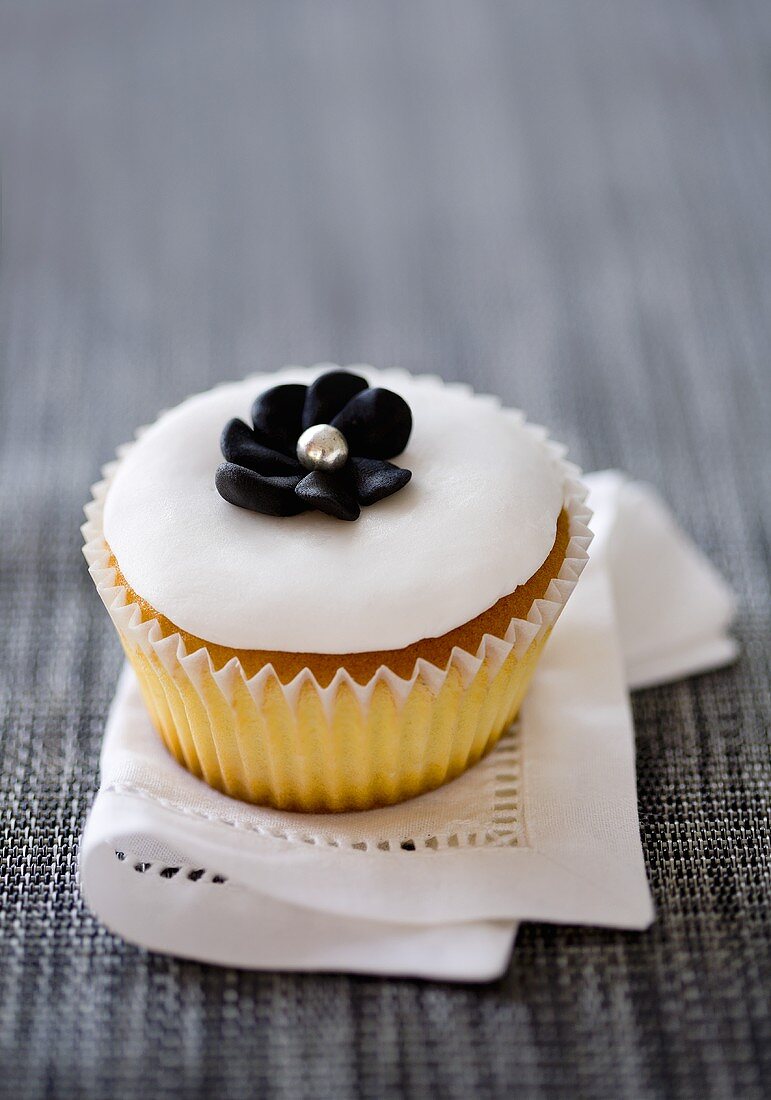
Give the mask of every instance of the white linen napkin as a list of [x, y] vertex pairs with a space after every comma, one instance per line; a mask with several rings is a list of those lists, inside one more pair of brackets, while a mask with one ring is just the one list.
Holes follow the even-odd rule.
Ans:
[[727, 663], [737, 652], [726, 631], [734, 613], [734, 599], [718, 575], [684, 535], [654, 491], [613, 471], [588, 477], [596, 536], [590, 561], [546, 648], [518, 725], [482, 763], [444, 788], [395, 807], [355, 814], [297, 815], [248, 806], [213, 791], [175, 764], [152, 729], [130, 672], [124, 672], [108, 723], [101, 762], [101, 786], [83, 836], [80, 879], [87, 901], [105, 923], [128, 939], [150, 948], [208, 961], [268, 969], [341, 970], [462, 980], [490, 980], [505, 971], [519, 919], [645, 928], [653, 916], [640, 845], [634, 776], [634, 749], [628, 690]]

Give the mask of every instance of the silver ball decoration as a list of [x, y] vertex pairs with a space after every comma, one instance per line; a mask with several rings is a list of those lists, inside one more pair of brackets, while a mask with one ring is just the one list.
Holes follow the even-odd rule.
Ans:
[[344, 434], [330, 424], [318, 424], [310, 427], [301, 434], [297, 443], [296, 452], [299, 462], [305, 469], [312, 470], [334, 471], [344, 466], [348, 458], [348, 446]]

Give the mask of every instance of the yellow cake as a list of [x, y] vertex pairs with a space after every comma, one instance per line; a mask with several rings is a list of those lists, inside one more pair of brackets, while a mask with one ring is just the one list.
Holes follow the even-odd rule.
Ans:
[[[295, 811], [343, 811], [393, 803], [436, 787], [462, 773], [492, 747], [519, 709], [541, 649], [586, 560], [589, 537], [583, 490], [557, 448], [519, 414], [463, 387], [401, 372], [317, 367], [258, 376], [193, 397], [140, 434], [96, 488], [84, 530], [91, 573], [118, 631], [157, 730], [179, 763], [214, 787], [235, 798]], [[253, 403], [253, 425], [232, 418], [245, 417]], [[323, 452], [329, 441], [345, 454]]]

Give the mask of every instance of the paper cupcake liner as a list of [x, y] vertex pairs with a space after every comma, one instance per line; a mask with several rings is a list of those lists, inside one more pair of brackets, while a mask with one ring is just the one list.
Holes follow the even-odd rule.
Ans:
[[154, 725], [177, 761], [211, 786], [235, 798], [280, 809], [313, 812], [357, 810], [395, 803], [437, 787], [459, 775], [490, 750], [517, 714], [543, 646], [585, 566], [592, 534], [587, 525], [591, 515], [577, 468], [563, 460], [564, 449], [546, 440], [544, 429], [527, 426], [543, 439], [564, 470], [564, 508], [569, 520], [568, 545], [559, 573], [550, 583], [543, 598], [534, 600], [526, 619], [513, 618], [503, 638], [485, 633], [475, 654], [455, 647], [443, 669], [420, 657], [408, 679], [382, 665], [363, 686], [342, 667], [325, 688], [308, 668], [283, 685], [271, 664], [249, 677], [236, 656], [217, 670], [205, 646], [190, 653], [179, 633], [164, 638], [158, 620], [146, 618], [126, 587], [118, 582], [102, 527], [104, 500], [120, 459], [106, 466], [86, 511], [87, 521], [82, 527], [89, 570], [135, 672]]

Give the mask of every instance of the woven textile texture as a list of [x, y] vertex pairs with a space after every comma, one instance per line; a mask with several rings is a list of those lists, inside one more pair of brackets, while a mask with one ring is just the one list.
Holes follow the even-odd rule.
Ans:
[[[769, 917], [769, 570], [771, 347], [771, 6], [761, 0], [554, 3], [375, 2], [219, 3], [0, 0], [0, 147], [3, 193], [0, 275], [0, 708], [0, 1095], [11, 1097], [504, 1097], [762, 1097], [771, 1076]], [[654, 483], [741, 596], [741, 659], [734, 668], [635, 695], [641, 828], [659, 920], [647, 934], [525, 925], [506, 978], [489, 988], [327, 976], [237, 973], [148, 955], [113, 938], [86, 912], [75, 885], [78, 837], [96, 785], [99, 742], [122, 656], [81, 557], [78, 527], [89, 484], [131, 430], [189, 393], [251, 370], [321, 360], [400, 365], [469, 381], [544, 421], [586, 469], [619, 466]]]

